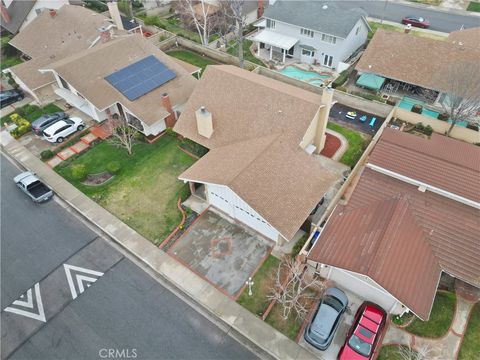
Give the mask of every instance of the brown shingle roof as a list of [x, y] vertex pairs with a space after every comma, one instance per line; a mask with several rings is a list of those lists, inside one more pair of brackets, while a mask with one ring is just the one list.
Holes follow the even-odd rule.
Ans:
[[[302, 150], [299, 145], [308, 127], [321, 107], [321, 97], [317, 95], [260, 75], [232, 66], [208, 66], [174, 128], [176, 132], [211, 149], [209, 153], [202, 158], [180, 176], [181, 179], [219, 184], [228, 186], [261, 215], [285, 237], [291, 239], [330, 186], [335, 180], [335, 176]], [[194, 111], [203, 106], [212, 113], [214, 132], [210, 139], [198, 135]]]
[[335, 176], [323, 167], [297, 145], [289, 144], [281, 134], [276, 134], [244, 141], [213, 149], [178, 177], [181, 179], [218, 184], [227, 186], [243, 199], [286, 238], [291, 239], [295, 234], [313, 209], [335, 180]]
[[99, 35], [98, 28], [104, 25], [110, 25], [106, 17], [93, 11], [79, 6], [65, 5], [56, 11], [55, 17], [51, 16], [48, 11], [44, 11], [33, 20], [19, 33], [9, 43], [33, 59], [10, 68], [30, 89], [35, 89], [54, 81], [52, 74], [41, 74], [38, 70], [48, 64], [59, 60], [88, 48]]
[[[366, 274], [424, 319], [428, 317], [428, 313], [434, 297], [429, 295], [434, 279], [438, 279], [437, 269], [428, 254], [426, 242], [442, 270], [475, 286], [480, 287], [480, 210], [476, 208], [429, 191], [421, 192], [417, 187], [366, 167], [346, 206], [338, 207], [331, 216], [321, 236], [309, 254], [310, 259]], [[478, 185], [480, 174], [478, 167], [478, 151], [475, 146], [446, 138], [436, 139], [435, 135], [429, 140], [386, 128], [368, 161], [378, 165], [381, 158], [384, 168], [402, 171], [412, 171], [412, 176], [426, 175], [428, 181], [445, 186], [444, 176], [451, 179], [455, 171], [462, 179], [462, 173], [469, 173], [470, 181]], [[393, 198], [402, 199], [405, 211], [389, 216], [388, 200]], [[397, 222], [394, 232], [388, 233], [380, 224], [391, 224], [393, 220]], [[384, 255], [380, 251], [382, 242], [389, 244]], [[464, 187], [469, 180], [460, 180], [465, 182], [455, 183], [460, 187]], [[402, 274], [409, 271], [410, 284]], [[372, 268], [381, 267], [381, 271], [372, 272]], [[402, 262], [402, 266], [389, 266], [398, 262]], [[419, 261], [417, 251], [425, 261]], [[419, 290], [417, 282], [424, 284]], [[376, 251], [376, 257], [368, 256]], [[416, 162], [417, 158], [423, 159], [421, 163]], [[413, 166], [404, 165], [413, 161]], [[349, 220], [345, 214], [351, 214]], [[389, 156], [382, 156], [385, 151]]]
[[436, 40], [393, 31], [378, 29], [361, 58], [356, 67], [357, 71], [372, 73], [389, 78], [435, 90], [449, 89], [444, 83], [441, 74], [446, 72], [451, 64], [457, 64], [468, 63], [477, 64], [480, 57], [480, 48], [463, 46], [447, 41]]
[[[173, 106], [185, 103], [195, 87], [197, 80], [181, 66], [171, 58], [145, 39], [139, 33], [113, 40], [51, 64], [48, 68], [56, 71], [80, 93], [90, 101], [101, 111], [118, 101], [148, 125], [153, 124], [168, 115], [167, 110], [163, 108], [161, 99], [163, 93], [168, 93]], [[177, 75], [174, 79], [131, 102], [104, 79], [108, 75], [142, 59], [152, 54]]]
[[380, 140], [373, 151], [369, 159], [370, 163], [458, 195], [480, 203], [480, 147], [437, 134], [433, 134], [429, 140], [413, 135], [386, 128]]
[[454, 31], [450, 33], [448, 37], [448, 41], [457, 43], [461, 43], [466, 46], [480, 48], [480, 26], [475, 28], [467, 29]]
[[408, 196], [398, 195], [363, 206], [355, 208], [351, 208], [347, 206], [338, 206], [332, 216], [317, 243], [310, 253], [309, 258], [319, 262], [342, 268], [368, 276], [388, 291], [423, 319], [428, 319], [433, 302], [441, 270], [421, 227], [417, 223], [409, 204]]

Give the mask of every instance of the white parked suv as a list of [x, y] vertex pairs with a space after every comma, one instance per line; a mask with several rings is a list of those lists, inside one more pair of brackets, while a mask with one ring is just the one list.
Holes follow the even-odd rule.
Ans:
[[84, 123], [82, 119], [78, 117], [72, 117], [67, 119], [61, 120], [53, 124], [47, 128], [43, 131], [44, 137], [47, 141], [52, 142], [62, 143], [65, 139], [67, 137], [74, 132], [83, 130], [85, 127]]

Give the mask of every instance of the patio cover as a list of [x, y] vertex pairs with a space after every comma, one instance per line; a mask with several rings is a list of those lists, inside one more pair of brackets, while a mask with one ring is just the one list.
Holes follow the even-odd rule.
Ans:
[[268, 30], [264, 30], [259, 33], [253, 38], [254, 41], [259, 42], [265, 43], [269, 45], [288, 50], [297, 43], [299, 39], [292, 37], [284, 35]]
[[385, 81], [385, 78], [377, 75], [368, 73], [363, 73], [359, 78], [356, 83], [356, 85], [370, 89], [375, 90], [380, 90], [380, 89]]

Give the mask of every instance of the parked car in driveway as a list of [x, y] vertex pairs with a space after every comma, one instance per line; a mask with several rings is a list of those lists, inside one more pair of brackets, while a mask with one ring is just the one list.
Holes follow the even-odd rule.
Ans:
[[403, 18], [402, 19], [402, 24], [409, 24], [415, 27], [426, 28], [427, 28], [431, 25], [430, 24], [425, 18], [417, 16], [407, 16]]
[[32, 127], [33, 132], [37, 135], [41, 136], [43, 135], [43, 131], [47, 128], [60, 120], [68, 118], [68, 115], [64, 112], [55, 112], [57, 113], [47, 114], [42, 116], [33, 121], [31, 125]]
[[84, 123], [82, 119], [77, 117], [73, 117], [61, 120], [53, 124], [48, 127], [43, 131], [44, 137], [47, 141], [52, 142], [62, 143], [68, 136], [77, 131], [82, 131], [85, 127]]
[[379, 340], [384, 329], [387, 315], [383, 309], [377, 305], [369, 302], [364, 302], [360, 307], [355, 317], [353, 325], [347, 334], [346, 342], [339, 352], [338, 360], [361, 360], [372, 359], [376, 349], [379, 345]]
[[12, 89], [12, 90], [1, 91], [0, 94], [0, 108], [2, 108], [9, 105], [21, 100], [24, 98], [24, 93], [19, 90]]
[[28, 195], [34, 202], [38, 203], [46, 201], [53, 196], [53, 191], [40, 180], [34, 173], [28, 171], [20, 174], [13, 178], [14, 181], [20, 189]]
[[327, 349], [331, 342], [340, 323], [342, 316], [346, 310], [348, 303], [348, 299], [344, 292], [337, 288], [330, 288], [326, 290], [310, 323], [306, 329], [304, 335], [305, 340], [310, 344], [318, 349], [323, 351]]

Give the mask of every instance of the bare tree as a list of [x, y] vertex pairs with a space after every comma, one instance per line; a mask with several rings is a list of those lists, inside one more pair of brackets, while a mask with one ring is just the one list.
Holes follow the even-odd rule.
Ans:
[[286, 255], [279, 265], [274, 277], [274, 283], [267, 298], [270, 300], [275, 300], [283, 306], [283, 318], [287, 319], [293, 311], [298, 319], [304, 319], [309, 310], [308, 301], [310, 299], [318, 298], [318, 293], [325, 289], [325, 283], [318, 278], [305, 271], [305, 264]]
[[178, 0], [176, 11], [180, 14], [184, 25], [194, 27], [199, 35], [202, 45], [208, 45], [210, 36], [212, 35], [214, 30], [219, 26], [222, 21], [222, 17], [219, 13], [220, 7], [205, 0]]
[[108, 132], [112, 133], [112, 136], [107, 139], [112, 145], [123, 148], [127, 150], [128, 155], [132, 155], [133, 151], [133, 146], [135, 142], [136, 135], [138, 131], [129, 125], [125, 120], [117, 117], [107, 120], [105, 127]]
[[244, 9], [245, 0], [225, 0], [222, 2], [223, 6], [224, 12], [226, 16], [234, 26], [235, 39], [234, 43], [238, 50], [239, 66], [244, 69], [244, 58], [243, 49], [244, 37], [243, 33], [246, 25], [246, 15]]
[[403, 360], [427, 360], [430, 358], [431, 352], [431, 347], [427, 345], [420, 346], [416, 350], [409, 346], [404, 346], [400, 345], [399, 347], [398, 345], [398, 351], [399, 357]]
[[441, 103], [444, 110], [449, 116], [451, 121], [451, 125], [446, 135], [449, 136], [453, 128], [458, 121], [478, 121], [480, 110], [480, 62], [477, 63], [455, 63], [448, 67], [446, 72], [438, 75], [438, 79], [443, 85], [445, 95]]

